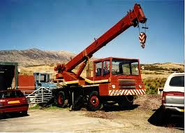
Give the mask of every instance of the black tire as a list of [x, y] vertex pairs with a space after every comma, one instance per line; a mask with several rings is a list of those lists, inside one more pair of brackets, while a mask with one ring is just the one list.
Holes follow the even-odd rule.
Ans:
[[162, 125], [168, 125], [166, 124], [170, 121], [171, 113], [169, 110], [165, 110], [163, 107], [162, 114]]
[[123, 96], [125, 97], [121, 97], [118, 102], [119, 107], [122, 108], [127, 107], [131, 107], [133, 104], [134, 96]]
[[28, 112], [26, 111], [22, 111], [22, 115], [25, 116], [29, 115], [28, 114]]
[[64, 91], [60, 91], [57, 96], [56, 101], [58, 107], [64, 108], [65, 107], [65, 103], [66, 97]]
[[101, 105], [100, 99], [97, 91], [92, 91], [89, 96], [88, 102], [87, 105], [87, 109], [90, 111], [95, 111], [99, 109], [100, 109]]

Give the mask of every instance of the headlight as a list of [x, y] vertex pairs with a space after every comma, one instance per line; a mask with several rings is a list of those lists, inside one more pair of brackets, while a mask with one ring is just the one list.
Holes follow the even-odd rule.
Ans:
[[142, 85], [139, 85], [140, 90], [142, 87]]
[[112, 85], [112, 88], [115, 89], [115, 85]]

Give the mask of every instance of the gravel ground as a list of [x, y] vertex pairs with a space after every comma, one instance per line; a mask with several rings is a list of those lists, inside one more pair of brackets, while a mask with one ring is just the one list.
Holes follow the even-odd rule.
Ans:
[[106, 133], [131, 133], [135, 132], [140, 133], [184, 133], [184, 118], [182, 117], [172, 116], [167, 123], [160, 123], [159, 118], [158, 120], [160, 109], [160, 96], [148, 95], [135, 99], [134, 105], [129, 108], [120, 109], [117, 105], [112, 106], [108, 106], [99, 111], [93, 112], [86, 111], [84, 108], [79, 111], [69, 111], [68, 108], [64, 109], [33, 109], [29, 110], [29, 115], [24, 117], [20, 116], [13, 116], [5, 115], [7, 116], [0, 119], [0, 131], [3, 132], [63, 132], [70, 132], [85, 133], [89, 132]]

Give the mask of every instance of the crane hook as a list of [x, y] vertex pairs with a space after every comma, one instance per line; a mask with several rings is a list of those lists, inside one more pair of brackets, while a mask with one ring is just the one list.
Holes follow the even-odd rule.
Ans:
[[148, 28], [147, 26], [146, 28], [146, 24], [145, 22], [145, 26], [142, 27], [143, 30], [144, 28], [145, 32], [140, 32], [140, 26], [138, 24], [139, 32], [139, 40], [142, 48], [144, 49], [145, 47], [146, 40], [147, 36], [146, 35], [146, 31]]
[[139, 36], [139, 40], [142, 48], [144, 49], [145, 48], [145, 44], [147, 36], [146, 35], [144, 32], [140, 32]]

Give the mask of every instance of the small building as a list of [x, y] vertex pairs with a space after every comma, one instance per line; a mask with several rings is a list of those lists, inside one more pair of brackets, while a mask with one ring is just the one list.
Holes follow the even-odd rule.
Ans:
[[13, 89], [18, 89], [18, 63], [14, 62], [0, 62], [0, 90]]

